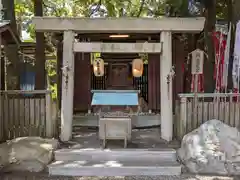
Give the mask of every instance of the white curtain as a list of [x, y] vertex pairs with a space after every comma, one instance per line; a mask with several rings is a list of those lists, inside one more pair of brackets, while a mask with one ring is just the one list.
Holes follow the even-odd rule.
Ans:
[[228, 74], [229, 62], [230, 54], [231, 38], [231, 23], [229, 29], [227, 36], [227, 40], [224, 54], [224, 60], [223, 69], [222, 86], [225, 88], [227, 88], [228, 82]]
[[238, 93], [239, 85], [239, 75], [240, 61], [239, 63], [240, 57], [240, 21], [238, 21], [236, 28], [235, 42], [234, 49], [234, 53], [233, 66], [232, 73], [233, 83], [233, 87]]

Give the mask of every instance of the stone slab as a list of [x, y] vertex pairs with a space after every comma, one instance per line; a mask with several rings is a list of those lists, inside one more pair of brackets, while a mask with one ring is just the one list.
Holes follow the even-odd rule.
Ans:
[[110, 161], [113, 160], [127, 161], [132, 160], [133, 162], [144, 161], [142, 160], [149, 161], [168, 161], [172, 162], [176, 161], [176, 150], [174, 149], [167, 149], [161, 148], [163, 149], [151, 149], [153, 150], [147, 149], [112, 149], [114, 150], [106, 149], [105, 150], [99, 149], [63, 149], [55, 151], [55, 159], [59, 161], [75, 161], [73, 160], [85, 161], [91, 159], [99, 161], [106, 160]]
[[132, 176], [139, 175], [152, 176], [163, 175], [167, 176], [180, 175], [181, 173], [181, 165], [176, 162], [154, 162], [148, 161], [150, 162], [143, 161], [138, 163], [130, 161], [123, 161], [125, 162], [119, 161], [73, 161], [69, 162], [57, 161], [52, 164], [48, 166], [50, 175], [73, 176]]

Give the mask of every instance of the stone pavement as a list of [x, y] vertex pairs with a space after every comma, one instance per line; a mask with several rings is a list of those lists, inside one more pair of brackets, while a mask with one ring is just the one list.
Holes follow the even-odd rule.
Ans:
[[150, 176], [152, 177], [146, 176], [141, 176], [121, 177], [49, 177], [48, 174], [41, 173], [37, 174], [25, 173], [10, 173], [8, 174], [0, 174], [0, 180], [240, 180], [240, 177], [234, 177], [214, 176], [202, 176], [198, 175], [184, 174], [180, 176]]
[[[172, 148], [177, 149], [181, 146], [180, 145], [178, 141], [174, 141], [170, 144], [160, 138], [160, 128], [153, 128], [149, 129], [136, 129], [132, 130], [132, 138], [130, 142], [128, 143], [128, 147], [126, 148], [136, 148], [143, 149], [154, 148], [158, 149], [165, 148]], [[73, 136], [72, 142], [76, 144], [70, 148], [77, 148], [75, 149], [84, 148], [95, 148], [97, 149], [101, 147], [101, 142], [98, 135], [98, 130], [94, 129], [93, 130], [86, 128], [75, 128], [74, 130], [75, 132]], [[107, 148], [114, 149], [124, 148], [123, 147], [123, 142], [121, 141], [111, 141], [113, 142], [107, 144]], [[62, 148], [66, 148], [63, 144]]]

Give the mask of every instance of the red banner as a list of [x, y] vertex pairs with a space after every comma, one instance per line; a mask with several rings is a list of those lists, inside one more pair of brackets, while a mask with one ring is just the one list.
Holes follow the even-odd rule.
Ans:
[[216, 82], [216, 87], [215, 87], [217, 92], [220, 92], [221, 88], [225, 85], [222, 84], [223, 71], [224, 61], [224, 54], [226, 46], [226, 38], [228, 37], [220, 32], [214, 32], [213, 34], [213, 38], [215, 50], [215, 63], [214, 78]]

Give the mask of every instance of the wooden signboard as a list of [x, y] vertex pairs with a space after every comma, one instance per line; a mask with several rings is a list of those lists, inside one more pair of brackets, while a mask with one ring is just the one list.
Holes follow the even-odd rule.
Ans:
[[192, 63], [191, 70], [192, 74], [202, 74], [203, 72], [204, 55], [204, 51], [200, 50], [201, 49], [197, 49], [195, 50], [191, 53], [192, 57]]

